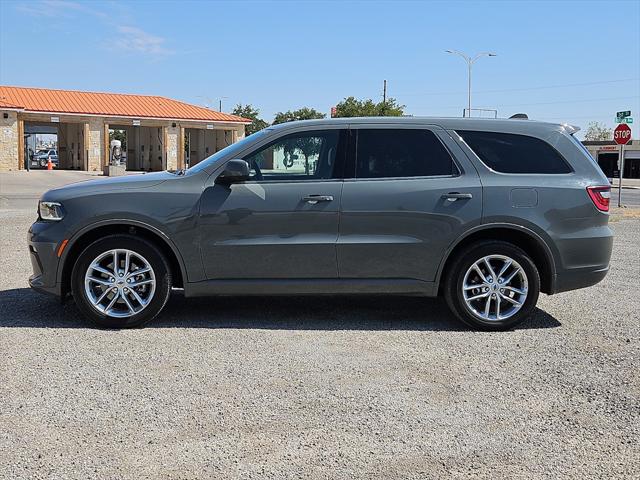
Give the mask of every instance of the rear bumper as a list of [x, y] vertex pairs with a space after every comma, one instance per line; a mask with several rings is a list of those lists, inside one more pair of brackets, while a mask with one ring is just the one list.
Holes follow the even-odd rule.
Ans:
[[553, 294], [592, 286], [603, 280], [609, 271], [609, 265], [605, 266], [607, 267], [574, 269], [570, 271], [564, 271], [563, 273], [555, 275], [554, 289]]
[[613, 246], [613, 231], [606, 225], [599, 225], [580, 232], [577, 236], [573, 233], [554, 240], [559, 252], [558, 262], [559, 266], [556, 272], [553, 293], [558, 293], [592, 286], [600, 282], [608, 274]]

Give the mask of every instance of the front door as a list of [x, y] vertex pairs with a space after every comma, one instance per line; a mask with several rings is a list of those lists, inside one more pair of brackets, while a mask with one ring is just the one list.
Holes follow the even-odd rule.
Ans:
[[207, 279], [254, 279], [337, 278], [336, 244], [338, 233], [338, 218], [341, 198], [345, 132], [338, 128], [299, 132], [286, 135], [244, 156], [252, 170], [251, 178], [246, 182], [229, 185], [213, 184], [203, 192], [200, 209], [200, 237], [201, 253]]
[[349, 170], [353, 178], [344, 180], [339, 240], [337, 248], [340, 278], [362, 278], [410, 279], [433, 282], [439, 265], [448, 246], [465, 230], [481, 222], [482, 206], [482, 189], [477, 172], [458, 146], [445, 131], [437, 127], [430, 128], [405, 126], [398, 128], [351, 125], [356, 148]]

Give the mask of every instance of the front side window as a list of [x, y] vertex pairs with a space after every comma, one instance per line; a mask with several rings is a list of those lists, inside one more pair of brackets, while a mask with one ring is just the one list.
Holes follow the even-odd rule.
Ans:
[[264, 181], [271, 180], [279, 181], [286, 180], [315, 180], [336, 178], [340, 176], [337, 166], [339, 164], [338, 149], [340, 134], [340, 130], [301, 132], [285, 136], [245, 156], [244, 160], [248, 162], [251, 170], [250, 180]]
[[271, 134], [274, 129], [267, 128], [246, 137], [243, 139], [226, 147], [201, 161], [187, 170], [187, 174], [196, 174], [206, 169], [215, 167], [218, 162], [228, 159], [235, 158], [235, 154], [242, 151], [247, 148], [252, 144], [261, 140], [262, 138]]
[[504, 173], [529, 174], [557, 174], [570, 173], [572, 170], [562, 156], [546, 142], [537, 138], [525, 135], [477, 131], [456, 131], [485, 165], [497, 172]]
[[416, 177], [435, 176], [449, 176], [458, 174], [457, 169], [450, 154], [438, 138], [432, 131], [423, 129], [359, 129], [357, 134], [356, 173], [356, 178]]

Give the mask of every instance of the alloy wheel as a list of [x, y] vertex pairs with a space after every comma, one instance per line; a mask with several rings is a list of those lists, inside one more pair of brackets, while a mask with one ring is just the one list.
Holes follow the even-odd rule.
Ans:
[[485, 321], [502, 321], [511, 317], [517, 313], [525, 303], [528, 292], [528, 281], [527, 276], [522, 266], [510, 257], [503, 255], [487, 255], [473, 263], [466, 272], [462, 284], [462, 293], [466, 306], [472, 314]]
[[101, 254], [92, 261], [86, 271], [84, 281], [85, 293], [90, 303], [97, 311], [110, 317], [127, 318], [139, 313], [147, 307], [153, 298], [156, 288], [156, 281], [155, 274], [151, 265], [142, 255], [127, 249], [108, 250]]

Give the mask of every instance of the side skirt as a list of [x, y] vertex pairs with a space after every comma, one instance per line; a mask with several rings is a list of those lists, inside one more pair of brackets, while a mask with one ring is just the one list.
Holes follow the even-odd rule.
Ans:
[[411, 279], [225, 279], [221, 280], [210, 280], [184, 284], [184, 297], [214, 296], [221, 295], [235, 296], [260, 295], [332, 295], [343, 294], [348, 295], [369, 294], [381, 294], [423, 296], [432, 297], [437, 295], [437, 285], [433, 282], [427, 282]]

